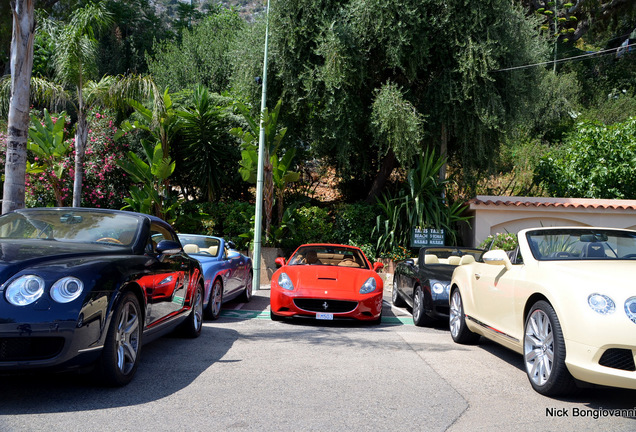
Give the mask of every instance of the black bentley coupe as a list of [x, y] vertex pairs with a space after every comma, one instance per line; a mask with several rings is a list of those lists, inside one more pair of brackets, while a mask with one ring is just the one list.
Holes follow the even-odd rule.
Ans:
[[461, 248], [450, 246], [420, 248], [418, 258], [411, 258], [399, 263], [396, 267], [393, 278], [392, 295], [392, 304], [399, 307], [407, 305], [412, 307], [413, 321], [416, 326], [430, 326], [443, 319], [449, 319], [449, 293], [451, 277], [455, 268], [460, 265], [469, 263], [479, 260], [484, 251], [480, 249], [466, 248]]
[[178, 327], [188, 337], [198, 337], [202, 329], [203, 281], [199, 262], [185, 254], [177, 236], [169, 224], [153, 216], [123, 211], [81, 208], [34, 208], [14, 211], [0, 217], [0, 372], [40, 369], [72, 369], [94, 364], [98, 376], [108, 385], [122, 386], [131, 381], [137, 368], [142, 345]]

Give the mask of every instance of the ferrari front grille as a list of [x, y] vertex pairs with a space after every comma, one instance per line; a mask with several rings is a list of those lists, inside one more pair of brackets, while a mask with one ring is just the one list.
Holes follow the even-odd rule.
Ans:
[[612, 348], [605, 351], [599, 361], [600, 365], [616, 369], [628, 371], [636, 371], [636, 366], [634, 362], [634, 356], [631, 349], [626, 349]]
[[300, 309], [307, 311], [314, 312], [343, 313], [350, 312], [356, 309], [358, 303], [354, 301], [331, 300], [327, 299], [312, 299], [296, 298], [293, 303]]
[[60, 337], [16, 337], [14, 338], [0, 338], [0, 362], [5, 361], [24, 361], [41, 360], [55, 357], [60, 353], [64, 345], [64, 338]]

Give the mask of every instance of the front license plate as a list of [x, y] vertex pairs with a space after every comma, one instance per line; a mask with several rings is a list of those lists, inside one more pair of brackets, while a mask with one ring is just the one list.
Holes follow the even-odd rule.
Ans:
[[333, 320], [333, 313], [316, 313], [316, 319], [321, 320]]

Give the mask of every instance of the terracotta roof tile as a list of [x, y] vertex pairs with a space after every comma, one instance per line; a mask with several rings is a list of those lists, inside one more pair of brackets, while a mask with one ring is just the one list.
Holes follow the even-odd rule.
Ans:
[[478, 196], [468, 201], [471, 208], [475, 206], [499, 206], [532, 207], [544, 207], [593, 209], [636, 210], [636, 200], [618, 200], [596, 199], [558, 198], [541, 198], [519, 197]]

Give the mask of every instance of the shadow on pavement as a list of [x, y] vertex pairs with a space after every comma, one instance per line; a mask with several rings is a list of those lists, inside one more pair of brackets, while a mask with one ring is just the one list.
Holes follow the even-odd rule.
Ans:
[[158, 400], [184, 389], [213, 364], [220, 361], [240, 335], [234, 330], [205, 326], [201, 335], [198, 339], [183, 339], [177, 336], [169, 335], [143, 346], [139, 366], [133, 381], [127, 386], [120, 388], [109, 388], [101, 386], [92, 374], [67, 372], [63, 373], [26, 373], [0, 376], [0, 415], [13, 414], [28, 414], [85, 411], [139, 405]]

